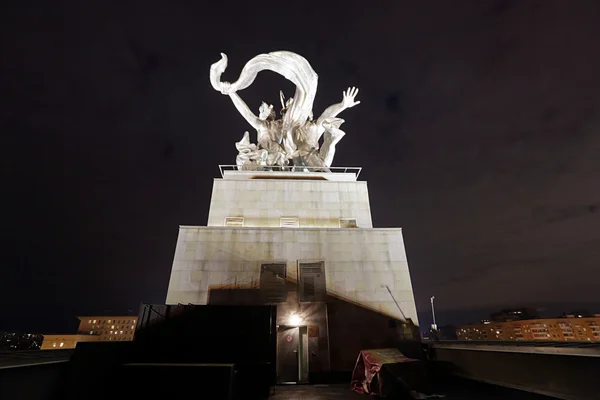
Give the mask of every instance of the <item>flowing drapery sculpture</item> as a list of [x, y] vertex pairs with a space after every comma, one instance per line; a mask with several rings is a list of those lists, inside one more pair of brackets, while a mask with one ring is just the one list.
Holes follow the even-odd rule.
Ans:
[[[359, 91], [355, 88], [349, 88], [343, 95], [342, 102], [328, 107], [316, 121], [313, 120], [312, 108], [319, 78], [306, 59], [299, 55], [284, 50], [256, 56], [246, 63], [238, 79], [234, 83], [220, 81], [221, 76], [227, 67], [228, 57], [222, 53], [222, 58], [210, 67], [210, 81], [214, 89], [229, 96], [240, 113], [257, 132], [257, 145], [251, 145], [247, 131], [242, 140], [235, 145], [238, 149], [237, 166], [243, 169], [253, 169], [257, 166], [284, 166], [288, 165], [327, 168], [331, 166], [336, 145], [345, 133], [339, 129], [344, 120], [336, 117], [341, 111], [361, 103], [353, 100]], [[293, 97], [286, 101], [281, 93], [282, 108], [281, 118], [277, 119], [272, 105], [262, 103], [257, 117], [236, 93], [251, 85], [260, 71], [268, 70], [278, 73], [296, 85], [296, 91]], [[318, 143], [323, 135], [323, 146]]]

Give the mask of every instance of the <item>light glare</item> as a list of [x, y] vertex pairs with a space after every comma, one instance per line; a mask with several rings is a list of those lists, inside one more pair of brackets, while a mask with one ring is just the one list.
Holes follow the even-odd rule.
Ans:
[[302, 319], [299, 315], [295, 314], [291, 314], [289, 318], [289, 324], [293, 326], [298, 326], [302, 324]]

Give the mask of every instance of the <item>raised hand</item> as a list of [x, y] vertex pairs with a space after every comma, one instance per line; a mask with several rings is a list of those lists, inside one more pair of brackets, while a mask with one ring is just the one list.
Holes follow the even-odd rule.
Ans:
[[354, 101], [354, 99], [358, 93], [358, 88], [354, 87], [351, 87], [346, 90], [343, 94], [343, 98], [342, 103], [345, 108], [350, 108], [356, 105], [360, 104], [360, 101]]

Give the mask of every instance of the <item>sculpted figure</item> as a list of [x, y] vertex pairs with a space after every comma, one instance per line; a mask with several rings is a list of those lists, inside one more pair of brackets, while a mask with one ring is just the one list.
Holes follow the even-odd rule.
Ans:
[[[347, 89], [343, 94], [342, 102], [329, 106], [315, 122], [311, 118], [303, 125], [295, 129], [293, 133], [293, 140], [297, 149], [293, 155], [294, 165], [299, 166], [303, 165], [313, 167], [330, 167], [332, 163], [335, 152], [335, 146], [346, 133], [339, 129], [344, 120], [336, 117], [339, 113], [360, 103], [354, 100], [358, 92], [357, 88], [352, 87]], [[319, 141], [323, 135], [323, 144], [319, 150]]]
[[272, 106], [263, 102], [259, 109], [259, 116], [254, 115], [237, 93], [233, 92], [228, 95], [240, 113], [257, 132], [257, 149], [265, 150], [267, 154], [264, 165], [273, 166], [271, 165], [283, 166], [287, 164], [288, 158], [282, 144], [282, 120], [275, 120], [275, 113]]
[[[237, 81], [231, 83], [219, 80], [227, 65], [227, 56], [222, 53], [222, 58], [211, 66], [210, 79], [212, 86], [223, 94], [228, 95], [240, 113], [257, 132], [257, 145], [252, 145], [246, 135], [236, 145], [240, 152], [237, 165], [241, 167], [250, 164], [273, 166], [284, 166], [292, 164], [296, 167], [313, 167], [309, 170], [326, 169], [332, 165], [336, 145], [346, 133], [339, 129], [344, 120], [336, 117], [339, 113], [360, 103], [354, 100], [359, 90], [353, 87], [344, 92], [342, 102], [328, 107], [316, 121], [313, 120], [312, 107], [316, 93], [318, 77], [306, 59], [294, 53], [283, 51], [279, 51], [256, 56], [246, 63]], [[236, 92], [251, 85], [258, 73], [264, 70], [270, 70], [282, 75], [296, 85], [296, 91], [293, 97], [286, 101], [281, 93], [282, 108], [281, 119], [277, 120], [272, 106], [263, 102], [259, 110], [259, 117], [253, 114]], [[323, 136], [322, 147], [318, 144]]]
[[237, 149], [239, 153], [236, 159], [237, 166], [241, 169], [251, 169], [257, 166], [266, 166], [267, 162], [268, 152], [265, 150], [261, 150], [254, 144], [250, 143], [249, 132], [245, 132], [241, 141], [235, 143]]

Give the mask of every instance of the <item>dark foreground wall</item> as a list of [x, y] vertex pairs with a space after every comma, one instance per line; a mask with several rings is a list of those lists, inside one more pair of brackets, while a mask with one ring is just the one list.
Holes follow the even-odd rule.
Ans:
[[275, 361], [276, 351], [275, 308], [267, 306], [149, 306], [144, 305], [141, 310], [135, 340], [131, 342], [97, 342], [79, 343], [59, 382], [59, 394], [56, 399], [67, 400], [84, 399], [107, 399], [107, 393], [118, 390], [121, 398], [123, 387], [132, 398], [155, 398], [180, 397], [185, 393], [194, 393], [207, 399], [234, 398], [264, 398], [268, 396], [270, 385], [275, 383]]
[[359, 305], [328, 295], [327, 303], [329, 330], [329, 339], [331, 355], [331, 371], [352, 371], [361, 350], [383, 348], [397, 348], [408, 357], [420, 358], [420, 340], [417, 326], [397, 320]]
[[65, 369], [68, 361], [59, 362], [31, 365], [25, 365], [0, 369], [0, 400], [19, 400], [23, 399], [42, 400], [49, 400], [54, 399], [57, 393], [59, 378]]
[[435, 347], [435, 356], [439, 361], [446, 362], [451, 366], [451, 374], [480, 381], [552, 396], [564, 399], [580, 399], [585, 400], [600, 399], [600, 357], [517, 353], [497, 351], [487, 351], [443, 348]]
[[[316, 376], [325, 372], [342, 373], [345, 380], [349, 378], [361, 350], [381, 348], [398, 348], [408, 357], [421, 358], [421, 346], [418, 326], [399, 320], [367, 308], [360, 304], [347, 301], [332, 295], [326, 295], [323, 302], [307, 303], [298, 303], [297, 283], [287, 281], [285, 301], [277, 303], [278, 323], [283, 323], [289, 310], [298, 309], [309, 327], [314, 327], [315, 337], [309, 333], [309, 347], [311, 355], [309, 368], [312, 381], [319, 381], [324, 378]], [[237, 289], [211, 289], [209, 299], [210, 305], [231, 305], [235, 304], [254, 305], [264, 304], [265, 299], [260, 289]]]
[[[147, 314], [142, 306], [135, 339], [136, 362], [159, 362], [179, 363], [183, 362], [204, 363], [240, 363], [244, 361], [274, 365], [276, 354], [276, 308], [269, 306], [221, 306], [217, 305], [197, 306], [172, 306], [154, 306], [158, 313]], [[153, 317], [150, 323], [146, 323], [147, 316]], [[152, 316], [161, 314], [157, 319]]]

